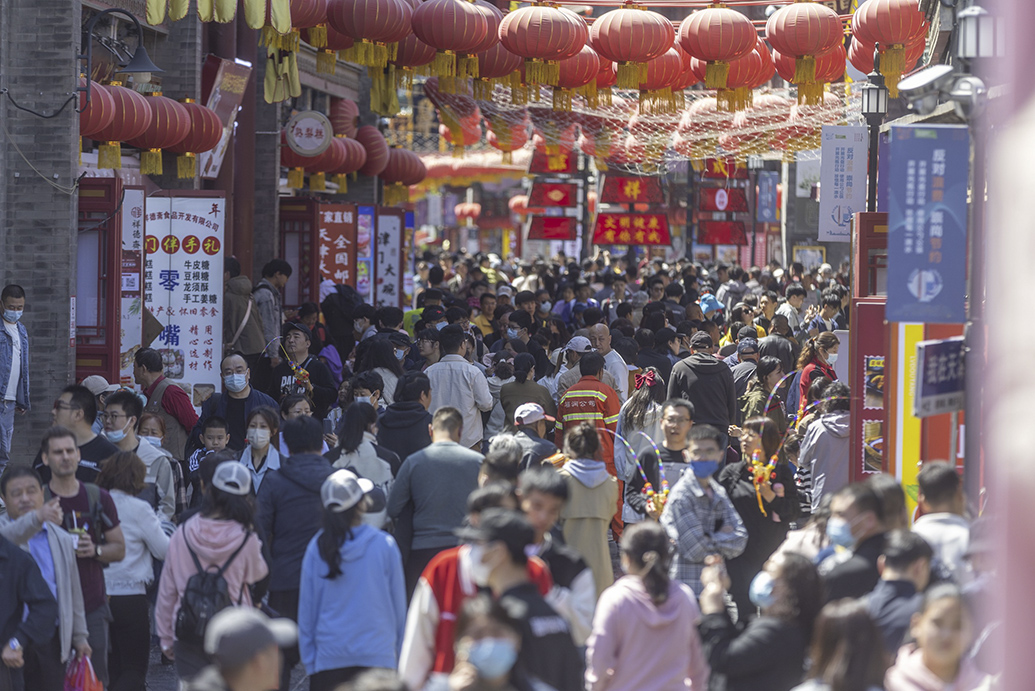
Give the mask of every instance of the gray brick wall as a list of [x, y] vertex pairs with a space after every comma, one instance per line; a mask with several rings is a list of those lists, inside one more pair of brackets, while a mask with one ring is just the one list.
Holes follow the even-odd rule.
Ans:
[[253, 262], [250, 273], [248, 267], [242, 268], [256, 282], [261, 276], [261, 269], [265, 263], [279, 254], [279, 186], [280, 172], [279, 165], [281, 114], [282, 104], [267, 104], [264, 99], [262, 86], [265, 75], [265, 59], [259, 58], [254, 65], [253, 78], [256, 85], [254, 102], [256, 133], [254, 144], [255, 162], [254, 172], [255, 196], [253, 238]]
[[[0, 283], [17, 282], [27, 290], [27, 306], [24, 321], [30, 336], [32, 413], [16, 419], [12, 461], [28, 463], [35, 454], [40, 436], [50, 423], [50, 405], [57, 391], [74, 377], [74, 350], [69, 346], [70, 296], [75, 293], [76, 269], [76, 195], [67, 191], [75, 182], [78, 148], [78, 117], [71, 105], [55, 118], [45, 120], [15, 109], [6, 97], [1, 97], [0, 119], [9, 134], [0, 133]], [[50, 114], [75, 90], [78, 70], [75, 61], [80, 36], [81, 4], [75, 0], [5, 0], [0, 3], [0, 83], [21, 105]], [[34, 166], [49, 181], [67, 190], [57, 190], [32, 170]], [[31, 165], [15, 150], [15, 144], [24, 154]]]

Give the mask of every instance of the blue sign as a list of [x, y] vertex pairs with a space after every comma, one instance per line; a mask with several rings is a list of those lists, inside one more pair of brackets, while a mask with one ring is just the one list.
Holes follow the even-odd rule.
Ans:
[[781, 174], [775, 171], [758, 171], [757, 178], [756, 221], [760, 223], [777, 223], [777, 188]]
[[964, 126], [942, 125], [907, 125], [891, 127], [891, 141], [889, 146], [888, 225], [888, 258], [886, 320], [894, 322], [958, 323], [965, 322], [965, 293], [967, 238], [967, 197], [970, 149], [968, 128]]
[[914, 416], [921, 417], [952, 412], [963, 409], [965, 400], [965, 345], [963, 336], [949, 339], [922, 341], [917, 344], [918, 359], [917, 364], [916, 392], [914, 398]]

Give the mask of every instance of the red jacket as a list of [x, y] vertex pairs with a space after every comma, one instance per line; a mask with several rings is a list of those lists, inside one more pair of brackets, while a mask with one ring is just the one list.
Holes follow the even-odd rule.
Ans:
[[808, 391], [812, 383], [817, 379], [824, 376], [833, 381], [837, 381], [837, 376], [833, 369], [830, 365], [823, 363], [818, 360], [814, 360], [802, 370], [799, 385], [799, 412], [798, 419], [800, 420], [803, 414], [807, 399]]
[[564, 394], [559, 402], [555, 427], [558, 447], [563, 448], [563, 438], [566, 431], [582, 422], [590, 422], [599, 429], [608, 431], [600, 433], [600, 460], [604, 461], [613, 476], [617, 476], [614, 464], [614, 438], [612, 433], [616, 430], [618, 417], [621, 406], [618, 394], [609, 386], [596, 377], [588, 376], [583, 377]]

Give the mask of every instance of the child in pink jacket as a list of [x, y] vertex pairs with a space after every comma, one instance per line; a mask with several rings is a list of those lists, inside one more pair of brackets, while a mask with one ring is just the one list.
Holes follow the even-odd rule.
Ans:
[[622, 540], [622, 566], [627, 575], [605, 590], [598, 601], [591, 634], [587, 644], [586, 687], [587, 691], [682, 691], [707, 689], [709, 672], [696, 625], [701, 615], [691, 588], [669, 578], [670, 542], [663, 528], [652, 520], [628, 526]]

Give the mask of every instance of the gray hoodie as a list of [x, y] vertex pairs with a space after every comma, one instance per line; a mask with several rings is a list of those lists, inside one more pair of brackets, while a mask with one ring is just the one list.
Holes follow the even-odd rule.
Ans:
[[832, 494], [849, 484], [850, 444], [849, 434], [850, 428], [850, 413], [846, 411], [836, 411], [824, 415], [811, 424], [801, 446], [799, 461], [801, 466], [811, 468], [812, 492], [811, 510], [816, 513], [825, 493]]

